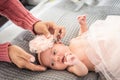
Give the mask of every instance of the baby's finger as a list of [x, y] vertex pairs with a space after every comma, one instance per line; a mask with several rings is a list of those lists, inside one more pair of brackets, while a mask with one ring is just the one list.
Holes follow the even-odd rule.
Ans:
[[69, 62], [65, 62], [63, 63], [69, 66], [71, 66], [73, 64]]
[[68, 61], [73, 61], [74, 57], [74, 55], [68, 55], [67, 58]]

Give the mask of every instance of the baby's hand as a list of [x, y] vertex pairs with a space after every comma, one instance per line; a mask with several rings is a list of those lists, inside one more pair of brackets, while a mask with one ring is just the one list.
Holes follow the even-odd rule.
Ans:
[[67, 55], [66, 56], [66, 62], [63, 62], [67, 65], [70, 66], [75, 65], [79, 63], [79, 60], [77, 56], [73, 54], [69, 54]]
[[86, 24], [86, 17], [87, 16], [83, 15], [78, 17], [78, 22], [79, 20], [80, 25], [82, 25]]

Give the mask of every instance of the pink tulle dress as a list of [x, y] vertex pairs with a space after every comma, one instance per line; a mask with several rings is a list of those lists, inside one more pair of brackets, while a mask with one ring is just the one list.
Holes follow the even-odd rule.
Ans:
[[[120, 59], [120, 21], [119, 23], [120, 19], [120, 16], [109, 16], [105, 19], [107, 20], [99, 20], [92, 24], [89, 29], [88, 32], [84, 33], [82, 37], [87, 39], [89, 44], [90, 44], [86, 50], [86, 55], [87, 55], [89, 60], [95, 65], [95, 70], [96, 72], [100, 72], [105, 76], [107, 80], [120, 80], [120, 61], [119, 63]], [[92, 51], [90, 47], [92, 47], [92, 50], [93, 48], [95, 52]]]

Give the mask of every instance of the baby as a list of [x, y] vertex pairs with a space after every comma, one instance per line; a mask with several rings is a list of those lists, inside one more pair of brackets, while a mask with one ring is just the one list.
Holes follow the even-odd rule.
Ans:
[[[36, 52], [38, 53], [38, 59], [41, 65], [45, 66], [45, 67], [57, 70], [65, 70], [65, 69], [72, 73], [76, 74], [78, 76], [83, 76], [85, 75], [90, 71], [102, 72], [105, 76], [107, 80], [119, 80], [120, 78], [120, 62], [119, 64], [120, 56], [120, 48], [117, 47], [120, 45], [120, 44], [118, 36], [115, 36], [115, 32], [113, 36], [105, 37], [101, 37], [105, 35], [106, 31], [109, 32], [111, 31], [109, 29], [104, 32], [102, 30], [102, 33], [97, 33], [98, 31], [95, 33], [97, 34], [92, 34], [91, 31], [88, 30], [86, 23], [86, 16], [83, 15], [83, 16], [78, 17], [78, 20], [81, 26], [79, 27], [81, 28], [79, 34], [79, 36], [75, 38], [73, 38], [70, 42], [69, 46], [67, 46], [61, 43], [55, 43], [55, 45], [53, 41], [53, 45], [45, 49], [47, 50], [41, 50], [40, 52]], [[31, 42], [31, 43], [35, 41], [34, 38]], [[113, 68], [113, 64], [116, 64], [115, 68], [114, 66]], [[113, 42], [113, 40], [115, 41], [117, 42]], [[112, 48], [109, 47], [111, 46]]]

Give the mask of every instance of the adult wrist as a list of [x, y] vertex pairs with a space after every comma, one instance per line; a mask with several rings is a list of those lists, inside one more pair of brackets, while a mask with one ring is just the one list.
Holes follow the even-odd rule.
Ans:
[[39, 31], [39, 26], [42, 26], [38, 24], [42, 23], [41, 22], [41, 20], [37, 21], [33, 26], [33, 30], [32, 30], [35, 35], [37, 34], [41, 34], [37, 31]]
[[11, 61], [9, 57], [9, 52], [8, 47], [11, 45], [8, 41], [7, 43], [1, 44], [0, 45], [0, 61], [11, 62]]
[[38, 21], [33, 24], [33, 29], [32, 30], [35, 35], [37, 34], [36, 29], [35, 28], [37, 23], [41, 21]]

